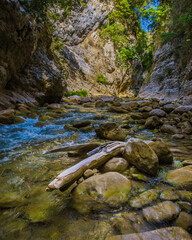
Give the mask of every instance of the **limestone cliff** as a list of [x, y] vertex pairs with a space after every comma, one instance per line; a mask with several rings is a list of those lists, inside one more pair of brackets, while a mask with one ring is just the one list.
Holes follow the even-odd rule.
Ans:
[[[38, 102], [44, 103], [45, 102], [53, 102], [60, 101], [65, 87], [65, 83], [62, 79], [59, 69], [52, 57], [49, 49], [50, 41], [48, 36], [45, 37], [46, 33], [46, 27], [42, 24], [37, 24], [24, 10], [17, 0], [1, 0], [0, 3], [0, 109], [12, 107], [17, 103]], [[42, 40], [46, 38], [46, 43]]]
[[181, 46], [176, 45], [172, 44], [165, 44], [157, 50], [154, 56], [154, 66], [152, 72], [148, 81], [144, 83], [140, 91], [139, 96], [149, 98], [149, 97], [162, 98], [171, 99], [169, 100], [179, 99], [187, 96], [192, 95], [192, 58], [190, 52], [182, 52]]
[[[117, 53], [112, 40], [104, 41], [100, 36], [100, 26], [105, 24], [109, 14], [113, 9], [113, 1], [89, 0], [87, 3], [86, 7], [79, 5], [75, 7], [67, 18], [63, 22], [61, 9], [54, 9], [55, 13], [60, 16], [54, 23], [54, 35], [58, 37], [59, 41], [63, 43], [62, 47], [58, 50], [58, 58], [67, 60], [68, 61], [64, 64], [69, 76], [67, 80], [68, 91], [74, 91], [84, 89], [88, 90], [92, 94], [120, 94], [122, 93], [127, 96], [132, 94], [129, 88], [129, 80], [131, 77], [131, 73], [127, 71], [117, 64]], [[100, 73], [108, 80], [108, 84], [105, 85], [101, 83], [97, 82], [97, 77]]]

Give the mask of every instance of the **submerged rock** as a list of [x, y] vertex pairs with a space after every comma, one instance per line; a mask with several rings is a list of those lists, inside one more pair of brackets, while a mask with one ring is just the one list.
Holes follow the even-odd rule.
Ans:
[[105, 240], [158, 240], [156, 239], [161, 240], [191, 240], [191, 238], [188, 232], [187, 232], [183, 229], [180, 227], [169, 227], [167, 228], [163, 228], [152, 231], [149, 231], [141, 233], [136, 233], [125, 235], [121, 235], [109, 237]]
[[86, 127], [87, 126], [91, 124], [91, 121], [89, 120], [82, 120], [84, 121], [80, 121], [73, 124], [73, 127], [78, 128]]
[[122, 234], [139, 233], [152, 230], [152, 228], [146, 221], [142, 215], [136, 212], [131, 212], [129, 213], [127, 212], [116, 215], [112, 220], [113, 226], [114, 226], [116, 230]]
[[141, 140], [133, 138], [132, 138], [128, 140], [124, 153], [124, 158], [142, 172], [152, 175], [156, 175], [159, 167], [158, 158], [154, 151], [144, 142]]
[[95, 131], [98, 137], [102, 138], [103, 139], [122, 141], [124, 141], [126, 137], [126, 135], [125, 133], [116, 123], [112, 122], [107, 122], [109, 123], [104, 123], [100, 124], [98, 128], [95, 129]]
[[156, 200], [157, 200], [159, 191], [154, 189], [150, 189], [152, 190], [144, 191], [146, 192], [142, 193], [138, 196], [130, 200], [130, 206], [134, 208], [140, 208], [145, 206]]
[[171, 184], [178, 187], [188, 190], [192, 191], [192, 165], [188, 165], [190, 166], [182, 167], [182, 168], [171, 171], [167, 174], [166, 181]]
[[166, 222], [170, 221], [174, 219], [179, 215], [180, 209], [178, 205], [173, 203], [174, 202], [169, 201], [165, 201], [165, 202], [160, 203], [154, 206], [143, 209], [143, 214], [147, 221], [151, 223], [157, 223]]
[[18, 193], [13, 192], [9, 192], [7, 193], [1, 193], [0, 202], [0, 208], [9, 208], [21, 206], [26, 204], [27, 203], [27, 199], [26, 199], [18, 194]]
[[131, 190], [131, 182], [124, 176], [118, 173], [114, 172], [111, 172], [100, 175], [96, 175], [89, 178], [84, 181], [77, 186], [73, 193], [73, 207], [77, 209], [81, 213], [86, 213], [92, 210], [101, 210], [108, 207], [112, 207], [115, 208], [126, 202], [129, 194]]

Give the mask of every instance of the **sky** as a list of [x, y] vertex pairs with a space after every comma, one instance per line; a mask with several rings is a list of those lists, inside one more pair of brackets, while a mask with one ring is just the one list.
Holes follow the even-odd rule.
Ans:
[[[141, 18], [140, 20], [142, 29], [148, 32], [149, 30], [150, 32], [149, 26], [152, 22], [149, 20], [145, 18]], [[153, 4], [154, 7], [158, 7], [158, 6], [160, 2], [160, 0], [153, 0], [152, 6]]]

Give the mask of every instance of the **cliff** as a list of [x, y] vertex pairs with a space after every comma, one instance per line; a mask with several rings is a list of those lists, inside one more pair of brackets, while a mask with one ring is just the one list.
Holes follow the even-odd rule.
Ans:
[[65, 87], [65, 83], [61, 76], [60, 71], [52, 56], [50, 49], [50, 44], [51, 40], [46, 31], [46, 25], [41, 23], [36, 23], [26, 12], [19, 3], [18, 1], [10, 0], [2, 0], [0, 3], [0, 76], [0, 109], [11, 107], [18, 103], [30, 103], [59, 102], [63, 94]]

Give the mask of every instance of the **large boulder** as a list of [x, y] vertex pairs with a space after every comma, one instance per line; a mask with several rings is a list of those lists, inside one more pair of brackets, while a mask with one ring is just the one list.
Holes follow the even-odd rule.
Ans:
[[164, 221], [164, 222], [168, 222], [174, 219], [179, 215], [180, 211], [180, 209], [178, 205], [170, 201], [166, 201], [161, 203], [160, 203], [154, 206], [143, 209], [143, 214], [146, 219], [149, 223], [160, 223]]
[[13, 109], [6, 109], [8, 110], [4, 110], [0, 111], [0, 123], [5, 124], [10, 124], [14, 123], [15, 114], [15, 110]]
[[155, 176], [157, 173], [159, 165], [158, 158], [154, 151], [144, 142], [141, 140], [133, 138], [131, 138], [127, 143], [124, 153], [124, 158], [142, 172]]
[[159, 163], [162, 164], [172, 164], [173, 160], [173, 156], [171, 151], [166, 143], [160, 140], [156, 141], [152, 141], [148, 142], [148, 145], [151, 147], [158, 157]]
[[171, 171], [167, 174], [166, 179], [167, 182], [175, 186], [188, 190], [192, 191], [192, 165], [188, 165], [190, 166], [182, 167], [182, 168]]
[[149, 231], [140, 233], [136, 233], [124, 235], [120, 235], [109, 237], [105, 240], [185, 240], [191, 240], [189, 233], [180, 227], [169, 227], [167, 228], [163, 228], [152, 231]]
[[103, 172], [122, 172], [126, 170], [128, 166], [128, 162], [125, 159], [121, 158], [115, 157], [113, 158], [106, 163], [104, 165], [102, 169]]
[[160, 117], [154, 116], [152, 116], [148, 118], [147, 119], [145, 123], [145, 127], [148, 129], [154, 129], [159, 127], [160, 125], [161, 127], [161, 122], [159, 118]]
[[126, 134], [124, 132], [116, 123], [112, 122], [108, 122], [106, 123], [101, 123], [98, 128], [95, 129], [95, 131], [98, 137], [102, 138], [103, 139], [122, 141], [124, 141], [126, 137]]
[[81, 213], [86, 213], [92, 210], [100, 210], [111, 207], [113, 208], [118, 207], [122, 204], [126, 202], [129, 194], [131, 190], [131, 182], [124, 176], [118, 173], [114, 172], [110, 172], [100, 175], [96, 175], [89, 178], [84, 181], [77, 186], [73, 193], [73, 207], [77, 209]]

